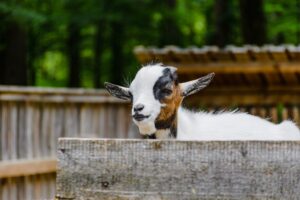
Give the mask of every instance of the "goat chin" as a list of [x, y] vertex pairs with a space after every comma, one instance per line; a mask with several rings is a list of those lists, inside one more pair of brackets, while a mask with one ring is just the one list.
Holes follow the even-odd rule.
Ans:
[[135, 124], [138, 126], [140, 134], [143, 135], [150, 135], [156, 132], [156, 130], [155, 126], [153, 122], [140, 122]]
[[180, 107], [178, 108], [178, 116], [177, 139], [182, 140], [300, 140], [300, 131], [294, 123], [290, 121], [284, 121], [279, 124], [275, 124], [263, 119], [246, 113], [238, 112], [224, 112], [216, 114], [201, 112], [193, 112]]

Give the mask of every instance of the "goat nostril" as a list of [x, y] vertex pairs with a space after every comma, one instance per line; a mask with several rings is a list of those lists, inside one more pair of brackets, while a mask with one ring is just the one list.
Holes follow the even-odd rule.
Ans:
[[134, 111], [137, 112], [138, 111], [142, 111], [144, 109], [144, 105], [142, 104], [138, 104], [134, 106]]

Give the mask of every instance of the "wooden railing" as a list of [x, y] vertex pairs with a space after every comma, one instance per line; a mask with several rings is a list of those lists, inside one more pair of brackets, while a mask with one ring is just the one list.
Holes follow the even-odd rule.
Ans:
[[22, 87], [0, 87], [0, 139], [1, 143], [0, 150], [0, 199], [30, 199], [53, 199], [55, 192], [56, 153], [58, 137], [89, 137], [112, 138], [135, 138], [140, 137], [132, 126], [130, 114], [130, 108], [129, 104], [112, 97], [102, 90], [64, 89], [34, 88]]
[[[136, 128], [131, 121], [129, 103], [122, 101], [110, 96], [104, 90], [60, 89], [17, 87], [0, 87], [0, 194], [0, 199], [48, 199], [53, 198], [55, 191], [56, 153], [58, 137], [83, 137], [106, 138], [139, 138]], [[195, 108], [200, 108], [211, 110], [233, 109], [238, 108], [243, 111], [264, 117], [276, 122], [286, 119], [293, 119], [300, 124], [300, 97], [298, 88], [289, 87], [287, 91], [285, 88], [278, 88], [262, 90], [251, 88], [240, 89], [235, 88], [204, 90], [197, 96], [188, 98], [184, 103]]]
[[300, 141], [206, 141], [148, 140], [112, 140], [64, 138], [60, 140], [58, 154], [57, 198], [61, 200], [66, 199], [146, 199], [168, 199], [172, 200], [189, 199], [298, 199], [300, 195]]

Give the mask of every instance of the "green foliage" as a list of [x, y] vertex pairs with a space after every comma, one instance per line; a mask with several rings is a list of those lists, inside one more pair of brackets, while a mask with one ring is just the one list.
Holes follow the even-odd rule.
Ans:
[[[118, 67], [125, 75], [124, 80], [131, 80], [139, 65], [133, 55], [132, 50], [136, 45], [153, 46], [163, 46], [169, 44], [178, 45], [184, 47], [212, 44], [213, 37], [217, 30], [215, 20], [221, 16], [215, 16], [215, 0], [172, 0], [163, 1], [143, 0], [138, 1], [126, 0], [65, 0], [57, 1], [47, 0], [43, 1], [35, 0], [3, 0], [0, 4], [0, 36], [12, 21], [17, 22], [23, 26], [27, 33], [28, 64], [33, 76], [31, 84], [43, 86], [67, 86], [69, 66], [67, 49], [68, 27], [71, 23], [80, 29], [80, 37], [78, 41], [80, 50], [80, 78], [82, 87], [95, 87], [94, 77], [95, 69], [99, 68], [100, 74], [95, 79], [101, 82], [112, 80], [117, 72], [112, 70], [115, 57], [115, 50], [113, 46], [113, 40], [118, 40], [122, 57], [120, 62], [123, 66]], [[300, 0], [279, 1], [269, 0], [264, 2], [264, 11], [266, 16], [268, 37], [266, 43], [289, 43], [296, 44], [300, 42]], [[227, 12], [224, 19], [230, 22], [231, 35], [227, 42], [231, 44], [242, 44], [241, 28], [240, 21], [239, 1], [230, 0], [228, 4]], [[123, 27], [123, 32], [115, 33], [112, 24], [118, 24]], [[0, 51], [4, 48], [4, 44], [0, 42]], [[100, 45], [96, 51], [97, 39]]]
[[269, 40], [268, 42], [278, 44], [284, 43], [288, 43], [295, 44], [300, 43], [300, 0], [295, 0], [281, 1], [279, 2], [274, 0], [270, 0], [265, 2], [265, 12], [267, 16], [267, 25]]

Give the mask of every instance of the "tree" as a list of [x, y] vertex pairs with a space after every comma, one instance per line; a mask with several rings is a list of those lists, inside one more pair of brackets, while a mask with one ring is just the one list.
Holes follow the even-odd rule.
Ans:
[[266, 22], [263, 7], [263, 0], [241, 0], [239, 1], [240, 5], [241, 25], [242, 34], [244, 43], [261, 45], [265, 43], [266, 41]]
[[110, 39], [111, 45], [111, 50], [112, 54], [111, 65], [112, 81], [118, 84], [121, 84], [123, 80], [124, 70], [124, 59], [123, 54], [124, 34], [124, 28], [122, 22], [112, 22], [111, 25], [111, 35]]
[[82, 2], [79, 0], [72, 1], [70, 0], [66, 2], [66, 10], [68, 13], [67, 35], [66, 43], [67, 55], [69, 63], [68, 85], [70, 87], [79, 87], [80, 85], [80, 49], [81, 37], [80, 33], [81, 27], [80, 21], [81, 22], [79, 18], [81, 15]]
[[68, 78], [69, 76], [68, 86], [71, 87], [79, 87], [80, 85], [80, 49], [79, 45], [80, 41], [80, 30], [76, 23], [71, 22], [68, 26], [68, 37], [66, 42], [68, 59], [69, 61], [69, 73]]
[[11, 21], [7, 23], [5, 31], [3, 35], [4, 41], [4, 48], [2, 53], [3, 59], [3, 64], [1, 84], [14, 85], [27, 85], [27, 33], [25, 29], [22, 25], [15, 21]]
[[160, 33], [160, 37], [159, 46], [172, 45], [176, 44], [180, 46], [181, 45], [182, 45], [183, 38], [182, 40], [182, 34], [180, 30], [176, 21], [177, 16], [175, 12], [176, 10], [176, 4], [177, 4], [176, 0], [166, 0], [158, 3], [162, 4], [162, 5], [161, 9], [169, 11], [167, 12], [163, 12], [162, 19], [160, 23], [160, 29], [159, 27]]
[[212, 45], [216, 45], [222, 47], [229, 44], [233, 44], [237, 43], [237, 35], [234, 29], [235, 24], [237, 21], [237, 17], [234, 12], [235, 8], [234, 5], [234, 1], [230, 0], [215, 0], [213, 5], [207, 9], [206, 14], [208, 30], [207, 33], [207, 43]]
[[100, 70], [101, 66], [102, 62], [101, 64], [102, 55], [104, 47], [104, 35], [103, 30], [105, 26], [104, 24], [104, 20], [98, 20], [98, 22], [96, 26], [96, 31], [94, 39], [94, 58], [93, 77], [93, 84], [95, 88], [98, 88], [103, 85], [100, 82], [100, 75], [101, 71]]

